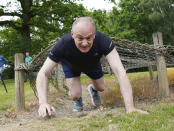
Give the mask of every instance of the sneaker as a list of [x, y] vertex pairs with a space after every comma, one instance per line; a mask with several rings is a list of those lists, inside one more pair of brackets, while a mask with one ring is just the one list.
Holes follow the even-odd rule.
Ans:
[[82, 112], [83, 111], [83, 107], [82, 98], [81, 97], [76, 101], [74, 103], [74, 107], [73, 111], [78, 112]]
[[101, 104], [100, 95], [99, 97], [98, 91], [97, 91], [93, 89], [93, 85], [91, 83], [88, 87], [88, 90], [90, 94], [92, 102], [94, 106], [100, 106]]

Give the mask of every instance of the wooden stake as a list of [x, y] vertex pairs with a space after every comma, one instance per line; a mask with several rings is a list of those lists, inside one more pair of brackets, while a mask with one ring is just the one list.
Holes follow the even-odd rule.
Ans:
[[[25, 109], [25, 105], [24, 90], [24, 71], [22, 70], [15, 70], [15, 102], [16, 110], [17, 112], [24, 111]], [[15, 54], [15, 68], [21, 64], [22, 63], [24, 63], [24, 55], [22, 53], [19, 53]]]
[[[161, 97], [168, 97], [169, 95], [169, 87], [168, 83], [167, 72], [165, 60], [164, 56], [161, 54], [157, 54], [156, 56], [157, 64], [158, 80], [159, 85], [159, 89]], [[162, 33], [160, 32], [156, 32], [158, 33], [153, 33], [153, 38], [154, 46], [159, 47], [159, 46], [163, 46], [163, 44]]]

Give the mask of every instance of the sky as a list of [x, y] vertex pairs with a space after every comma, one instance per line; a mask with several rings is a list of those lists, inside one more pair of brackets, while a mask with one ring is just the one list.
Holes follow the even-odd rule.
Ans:
[[[107, 1], [101, 0], [84, 0], [82, 3], [84, 6], [85, 7], [88, 9], [94, 8], [95, 9], [100, 9], [111, 10], [113, 6], [116, 6], [114, 4]], [[116, 4], [117, 3], [121, 0], [116, 0]]]
[[[102, 9], [103, 10], [104, 9], [108, 11], [112, 9], [113, 6], [116, 6], [114, 4], [107, 1], [101, 0], [84, 0], [83, 2], [79, 2], [81, 3], [85, 6], [84, 7], [88, 9], [89, 10], [93, 8], [96, 9]], [[1, 5], [6, 6], [7, 1], [10, 2], [8, 1], [12, 1], [12, 0], [0, 0], [1, 1], [0, 4]], [[0, 17], [0, 20], [4, 20], [9, 19], [9, 17]], [[11, 10], [15, 10], [15, 7], [10, 7]], [[116, 4], [117, 3], [121, 0], [116, 0]], [[18, 0], [13, 0], [13, 1], [17, 1]]]

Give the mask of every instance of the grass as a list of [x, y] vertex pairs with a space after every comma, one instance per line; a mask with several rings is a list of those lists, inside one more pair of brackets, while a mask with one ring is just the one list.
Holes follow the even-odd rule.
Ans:
[[[169, 101], [165, 102], [159, 101], [148, 105], [143, 103], [136, 104], [136, 107], [146, 110], [151, 113], [149, 115], [139, 114], [140, 113], [125, 114], [125, 109], [121, 107], [122, 108], [117, 108], [113, 110], [109, 108], [98, 112], [103, 115], [85, 116], [76, 117], [60, 118], [55, 118], [42, 121], [42, 119], [40, 124], [34, 125], [40, 120], [33, 121], [32, 126], [38, 128], [38, 130], [42, 130], [42, 123], [43, 125], [43, 130], [49, 130], [49, 128], [58, 130], [63, 131], [65, 130], [74, 131], [78, 130], [83, 131], [113, 131], [117, 130], [122, 131], [173, 131], [174, 127], [174, 103]], [[145, 99], [147, 98], [151, 99], [157, 91], [153, 91], [148, 87], [152, 84], [146, 79], [149, 73], [130, 73], [128, 75], [131, 80], [134, 90], [134, 95], [139, 98]], [[0, 84], [0, 113], [14, 107], [14, 80], [6, 80], [5, 82], [7, 86], [9, 92], [10, 93], [6, 94], [4, 88]], [[105, 82], [108, 90], [108, 92], [104, 95], [108, 96], [109, 101], [107, 102], [111, 104], [117, 100], [118, 100], [116, 104], [119, 104], [119, 100], [122, 101], [121, 95], [119, 93], [119, 87], [115, 83], [116, 81], [114, 75], [110, 76], [105, 74]], [[29, 83], [25, 83], [25, 94], [26, 104], [27, 104], [35, 99], [34, 95], [31, 88], [29, 87]], [[84, 75], [81, 79], [82, 84], [90, 83], [90, 79], [85, 76]]]
[[135, 113], [133, 114], [127, 115], [123, 115], [116, 119], [116, 123], [119, 123], [119, 126], [118, 126], [120, 130], [125, 131], [129, 130], [130, 131], [157, 131], [155, 130], [162, 131], [172, 131], [174, 128], [174, 121], [173, 117], [174, 113], [174, 105], [172, 104], [158, 104], [160, 105], [153, 106], [150, 112], [151, 112], [150, 115], [144, 115]]
[[6, 85], [7, 87], [8, 93], [6, 93], [4, 88], [2, 84], [0, 84], [0, 104], [1, 102], [0, 107], [0, 111], [6, 110], [6, 109], [11, 107], [13, 102], [12, 103], [12, 98], [14, 98], [14, 92], [13, 94], [14, 90], [13, 87], [14, 89], [14, 81], [12, 80], [5, 80]]
[[[159, 97], [158, 90], [157, 86], [153, 81], [149, 79], [149, 73], [147, 72], [140, 72], [138, 73], [129, 73], [128, 76], [130, 80], [130, 81], [133, 91], [134, 100], [142, 100], [140, 101], [147, 100], [153, 100], [158, 98]], [[123, 106], [123, 98], [120, 91], [120, 87], [118, 82], [114, 75], [110, 76], [109, 75], [105, 75], [105, 91], [101, 93], [101, 96], [104, 106], [108, 107], [113, 106]]]
[[[11, 80], [5, 80], [6, 88], [7, 86], [8, 93], [6, 93], [2, 84], [0, 84], [0, 88], [1, 86], [0, 91], [0, 111], [4, 111], [8, 109], [14, 109], [15, 107], [14, 108], [15, 98], [15, 91], [14, 80], [10, 79]], [[25, 90], [24, 88], [25, 95], [25, 99], [27, 100], [31, 99], [35, 97], [31, 88], [30, 87], [28, 82], [26, 83], [25, 84]]]
[[[117, 112], [119, 114], [109, 113], [105, 114], [102, 118], [96, 116], [88, 118], [83, 117], [77, 118], [66, 118], [54, 119], [51, 121], [53, 124], [54, 129], [56, 129], [62, 131], [66, 130], [75, 131], [77, 130], [82, 131], [111, 131], [117, 131], [115, 130], [122, 131], [173, 131], [174, 127], [174, 117], [173, 119], [174, 111], [174, 104], [168, 104], [162, 103], [155, 106], [151, 105], [144, 107], [145, 109], [149, 109], [150, 113], [149, 115], [139, 114], [140, 113], [125, 114], [122, 109]], [[101, 113], [103, 113], [102, 110]]]

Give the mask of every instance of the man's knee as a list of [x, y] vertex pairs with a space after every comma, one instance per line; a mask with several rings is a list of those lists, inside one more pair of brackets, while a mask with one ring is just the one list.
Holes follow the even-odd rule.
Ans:
[[81, 96], [81, 92], [70, 92], [70, 96], [73, 101], [77, 101]]
[[98, 91], [102, 92], [103, 90], [104, 92], [104, 86], [100, 86], [100, 88], [98, 88]]
[[104, 91], [104, 85], [94, 85], [94, 89], [101, 92]]

